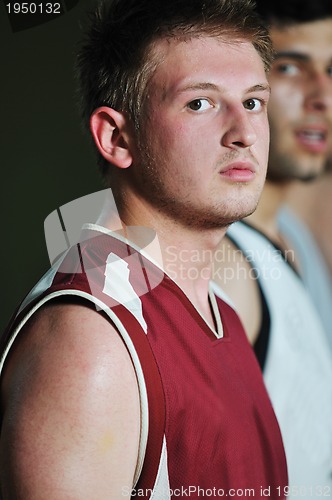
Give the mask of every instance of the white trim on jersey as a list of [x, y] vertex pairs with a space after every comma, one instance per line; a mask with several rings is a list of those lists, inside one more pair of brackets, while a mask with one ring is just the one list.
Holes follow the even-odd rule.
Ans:
[[[83, 291], [67, 289], [67, 290], [58, 291], [48, 295], [36, 304], [27, 314], [15, 329], [7, 345], [0, 362], [0, 376], [3, 368], [4, 363], [11, 348], [20, 331], [34, 313], [46, 303], [52, 299], [62, 296], [77, 296], [89, 300], [106, 313], [118, 331], [128, 350], [134, 367], [137, 378], [140, 400], [140, 437], [138, 454], [133, 486], [135, 486], [140, 476], [144, 461], [147, 443], [149, 426], [149, 417], [147, 392], [143, 372], [137, 353], [130, 337], [123, 324], [111, 309], [99, 299]], [[39, 291], [41, 288], [42, 280], [39, 283]], [[28, 299], [27, 304], [31, 301]]]
[[168, 471], [167, 458], [167, 452], [166, 439], [164, 435], [161, 458], [156, 479], [152, 494], [149, 500], [171, 500], [170, 492], [170, 488]]

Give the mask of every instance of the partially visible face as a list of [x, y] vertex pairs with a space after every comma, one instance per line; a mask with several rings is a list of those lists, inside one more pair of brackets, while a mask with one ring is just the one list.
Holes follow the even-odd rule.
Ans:
[[207, 37], [185, 41], [159, 42], [153, 54], [161, 61], [150, 82], [147, 109], [147, 117], [143, 126], [140, 155], [132, 170], [134, 177], [133, 183], [138, 194], [159, 212], [186, 225], [205, 228], [220, 227], [249, 214], [255, 209], [265, 180], [268, 153], [269, 131], [267, 116], [267, 102], [270, 95], [262, 60], [250, 42], [243, 42], [236, 44]]
[[275, 181], [283, 181], [292, 179], [307, 180], [315, 177], [322, 172], [328, 155], [328, 144], [332, 134], [332, 19], [294, 25], [282, 30], [272, 27], [270, 33], [277, 56], [273, 64], [269, 79], [272, 90], [268, 110], [271, 134], [270, 153], [268, 172], [268, 178]]

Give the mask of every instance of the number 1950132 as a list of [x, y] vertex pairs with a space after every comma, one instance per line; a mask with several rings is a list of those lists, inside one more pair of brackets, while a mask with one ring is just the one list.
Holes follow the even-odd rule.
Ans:
[[53, 3], [53, 2], [42, 3], [28, 2], [10, 2], [5, 5], [9, 14], [62, 14], [61, 8], [61, 4], [58, 2]]

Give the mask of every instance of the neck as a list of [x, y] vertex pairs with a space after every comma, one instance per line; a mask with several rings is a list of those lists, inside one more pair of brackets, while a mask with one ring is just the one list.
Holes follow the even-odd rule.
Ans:
[[213, 257], [215, 251], [226, 231], [226, 228], [212, 231], [196, 230], [189, 230], [185, 231], [181, 228], [173, 227], [173, 231], [159, 232], [159, 237], [163, 255], [163, 261], [165, 270], [170, 277], [178, 284], [197, 307], [206, 303], [209, 284], [211, 278]]
[[[286, 252], [288, 256], [288, 261], [297, 272], [300, 271], [296, 256], [292, 247], [286, 239], [279, 232], [277, 216], [280, 208], [287, 200], [288, 193], [291, 189], [293, 184], [291, 181], [284, 184], [278, 184], [266, 181], [260, 201], [256, 210], [247, 220], [269, 238], [273, 242]], [[293, 257], [290, 259], [289, 254]]]
[[[123, 234], [130, 240], [142, 248], [149, 255], [184, 292], [189, 299], [210, 325], [214, 328], [214, 323], [208, 296], [209, 284], [212, 272], [213, 254], [225, 233], [227, 228], [208, 229], [184, 226], [175, 220], [167, 217], [149, 204], [144, 200], [135, 199], [129, 206], [123, 207], [119, 210], [122, 223]], [[97, 222], [111, 230], [119, 227], [119, 218], [113, 217], [106, 206]], [[150, 245], [144, 245], [144, 227], [146, 230], [145, 235], [150, 234]], [[151, 228], [157, 236], [151, 242]]]
[[[316, 180], [309, 182], [294, 182], [288, 192], [286, 201], [292, 210], [311, 227], [315, 227], [316, 224], [319, 217], [322, 189], [329, 184], [327, 181], [327, 175], [322, 175]], [[326, 202], [325, 197], [324, 200]]]
[[278, 211], [283, 203], [286, 199], [289, 186], [287, 183], [283, 184], [270, 182], [267, 179], [257, 208], [253, 214], [245, 219], [272, 240], [281, 243], [278, 229], [277, 220]]

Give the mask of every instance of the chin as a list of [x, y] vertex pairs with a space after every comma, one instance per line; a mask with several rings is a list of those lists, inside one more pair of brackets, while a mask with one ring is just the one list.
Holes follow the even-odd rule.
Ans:
[[234, 223], [242, 220], [250, 216], [255, 210], [251, 210], [253, 211], [247, 212], [244, 214], [234, 217], [229, 224], [230, 225]]
[[298, 166], [287, 164], [284, 165], [284, 169], [280, 169], [276, 171], [273, 169], [268, 169], [267, 175], [266, 179], [271, 182], [277, 184], [284, 184], [290, 182], [296, 181], [303, 182], [309, 182], [315, 179], [320, 176], [324, 168], [324, 164], [315, 165], [312, 163], [308, 165], [306, 169], [304, 165], [296, 165]]
[[245, 205], [246, 206], [239, 207], [239, 208], [238, 212], [234, 214], [234, 222], [245, 218], [249, 216], [253, 213], [254, 213], [257, 208], [259, 201], [260, 197], [259, 197], [254, 196], [251, 200], [250, 198]]
[[256, 210], [257, 204], [255, 206], [250, 208], [250, 209], [239, 211], [238, 213], [230, 214], [227, 216], [223, 218], [223, 226], [228, 226], [234, 223], [244, 219], [249, 216]]

